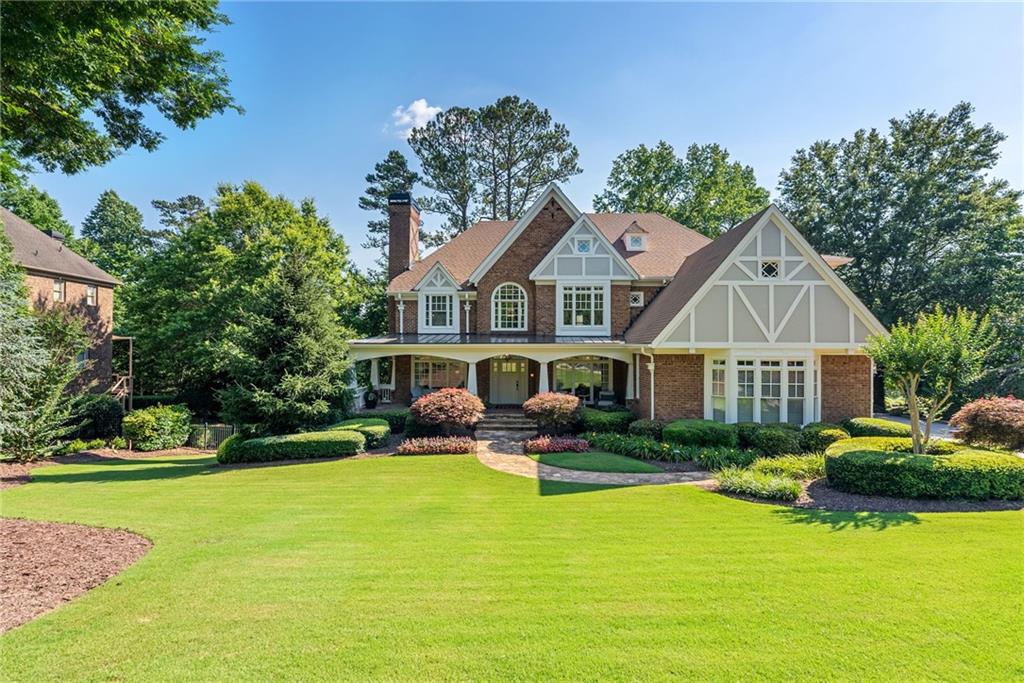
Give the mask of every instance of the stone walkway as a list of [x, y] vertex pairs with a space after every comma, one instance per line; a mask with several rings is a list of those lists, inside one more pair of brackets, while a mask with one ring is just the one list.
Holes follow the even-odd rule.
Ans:
[[510, 474], [530, 478], [575, 483], [602, 485], [619, 485], [670, 484], [704, 482], [710, 479], [710, 473], [701, 471], [687, 472], [640, 473], [609, 473], [572, 470], [541, 464], [523, 454], [523, 433], [504, 431], [478, 431], [476, 437], [478, 445], [477, 456], [481, 463], [493, 469]]

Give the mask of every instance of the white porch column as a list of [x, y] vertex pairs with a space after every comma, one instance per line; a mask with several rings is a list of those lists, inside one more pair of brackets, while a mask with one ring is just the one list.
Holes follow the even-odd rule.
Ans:
[[370, 379], [371, 387], [378, 390], [380, 386], [379, 377], [379, 359], [375, 357], [370, 360]]
[[647, 362], [647, 368], [650, 374], [650, 419], [655, 419], [655, 364], [652, 357], [652, 362]]
[[391, 356], [390, 371], [390, 378], [388, 386], [393, 390], [397, 386], [395, 385], [396, 373], [396, 356]]
[[627, 364], [626, 387], [625, 400], [629, 401], [635, 399], [634, 374], [634, 367], [635, 355], [631, 355]]
[[404, 316], [405, 304], [403, 300], [399, 299], [397, 305], [398, 329], [399, 335], [404, 335]]
[[541, 362], [539, 365], [539, 374], [538, 393], [544, 393], [549, 391], [549, 362]]
[[468, 392], [474, 395], [478, 395], [477, 376], [477, 363], [473, 361], [468, 362], [467, 383], [467, 388]]

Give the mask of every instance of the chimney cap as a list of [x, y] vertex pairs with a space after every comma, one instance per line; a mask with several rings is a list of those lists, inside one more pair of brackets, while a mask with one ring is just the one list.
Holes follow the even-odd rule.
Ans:
[[65, 236], [61, 231], [50, 229], [46, 231], [49, 236], [54, 239], [62, 243], [65, 241]]
[[388, 206], [399, 205], [409, 205], [414, 206], [418, 212], [420, 208], [418, 204], [409, 192], [396, 192], [388, 195]]

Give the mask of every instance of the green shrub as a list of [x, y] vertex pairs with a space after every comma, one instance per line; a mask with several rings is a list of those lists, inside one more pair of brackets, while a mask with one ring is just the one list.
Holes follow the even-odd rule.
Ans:
[[412, 414], [407, 416], [403, 430], [406, 438], [416, 438], [438, 436], [442, 434], [442, 430], [439, 426], [422, 424], [416, 420]]
[[108, 394], [87, 394], [79, 399], [74, 411], [77, 420], [82, 421], [78, 431], [78, 436], [106, 439], [120, 435], [124, 411], [120, 401], [116, 398]]
[[735, 424], [737, 432], [738, 446], [741, 448], [753, 448], [752, 442], [753, 436], [756, 432], [762, 428], [762, 424], [750, 422], [739, 422]]
[[66, 443], [57, 450], [57, 455], [71, 455], [86, 450], [87, 443], [82, 439], [78, 438]]
[[[217, 455], [218, 462], [225, 463], [252, 462], [265, 462], [278, 460], [344, 457], [357, 454], [365, 449], [365, 437], [359, 432], [343, 430], [330, 430], [257, 438], [231, 443], [226, 447], [219, 448]], [[236, 437], [232, 436], [225, 443]]]
[[764, 427], [754, 431], [751, 440], [751, 446], [765, 456], [774, 456], [786, 454], [797, 454], [801, 452], [801, 436], [799, 432], [773, 425]]
[[636, 419], [631, 411], [607, 411], [584, 407], [579, 410], [579, 419], [582, 431], [591, 432], [607, 432], [624, 433], [628, 430], [630, 423]]
[[760, 456], [756, 451], [731, 447], [711, 446], [690, 446], [682, 448], [683, 459], [693, 461], [704, 470], [716, 471], [726, 467], [748, 467]]
[[397, 434], [404, 432], [406, 420], [410, 413], [409, 408], [392, 408], [390, 409], [361, 413], [356, 416], [358, 418], [368, 418], [385, 420], [389, 425], [392, 433]]
[[909, 425], [886, 419], [865, 417], [859, 417], [843, 421], [842, 426], [854, 437], [880, 436], [885, 437], [911, 437], [911, 426]]
[[385, 419], [379, 418], [362, 417], [350, 419], [330, 426], [326, 430], [345, 430], [356, 431], [364, 435], [366, 439], [366, 447], [371, 449], [384, 447], [388, 444], [391, 432], [390, 424]]
[[831, 444], [844, 439], [850, 438], [850, 434], [838, 425], [827, 423], [812, 423], [805, 426], [800, 436], [800, 445], [803, 452], [819, 453], [825, 451]]
[[617, 454], [644, 460], [660, 460], [676, 462], [692, 459], [684, 454], [681, 447], [644, 437], [623, 435], [612, 432], [591, 432], [579, 436], [589, 442], [593, 448]]
[[559, 434], [573, 429], [579, 420], [580, 399], [574, 395], [556, 392], [544, 392], [532, 396], [523, 403], [523, 412], [525, 417], [535, 421], [542, 432]]
[[719, 490], [769, 500], [781, 500], [790, 501], [795, 500], [800, 496], [802, 489], [801, 484], [794, 479], [784, 476], [745, 469], [738, 467], [726, 467], [715, 474]]
[[113, 449], [117, 450], [119, 449], [123, 449], [127, 447], [127, 442], [124, 438], [120, 436], [116, 436], [110, 440], [109, 446]]
[[759, 458], [751, 464], [750, 469], [753, 471], [771, 475], [786, 476], [797, 480], [819, 478], [824, 476], [825, 466], [825, 456], [820, 454], [812, 454], [808, 455], [784, 455], [779, 457], [765, 458]]
[[216, 455], [218, 462], [230, 463], [231, 462], [239, 462], [238, 450], [244, 442], [244, 438], [238, 433], [229, 436], [221, 442], [217, 449]]
[[664, 427], [663, 434], [665, 441], [685, 446], [712, 446], [735, 447], [739, 444], [736, 425], [716, 422], [709, 420], [684, 419], [671, 422]]
[[664, 422], [659, 420], [645, 419], [640, 419], [630, 423], [627, 431], [630, 435], [639, 436], [660, 440], [662, 439], [664, 426]]
[[123, 418], [122, 431], [124, 438], [128, 440], [134, 450], [149, 451], [176, 448], [186, 443], [191, 429], [191, 413], [184, 405], [174, 405], [170, 406], [156, 406], [133, 411]]
[[[912, 438], [890, 437], [853, 437], [835, 442], [825, 450], [825, 455], [835, 455], [858, 450], [871, 450], [885, 452], [898, 452], [913, 453]], [[948, 441], [932, 439], [926, 447], [926, 453], [932, 455], [950, 454], [968, 447]]]
[[1024, 498], [1024, 460], [1012, 455], [987, 451], [966, 449], [949, 455], [935, 456], [861, 450], [826, 456], [826, 475], [830, 485], [840, 490], [865, 495], [880, 495], [912, 498], [967, 499], [1009, 499], [1016, 500]]
[[132, 400], [132, 406], [133, 410], [140, 410], [151, 407], [162, 405], [167, 405], [174, 404], [177, 398], [175, 394], [158, 394], [154, 395], [133, 395]]

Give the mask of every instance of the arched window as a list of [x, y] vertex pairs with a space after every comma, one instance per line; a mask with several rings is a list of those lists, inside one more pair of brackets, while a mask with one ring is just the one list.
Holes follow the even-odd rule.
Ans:
[[492, 330], [526, 330], [527, 312], [527, 297], [523, 288], [514, 283], [505, 283], [498, 286], [492, 293]]

